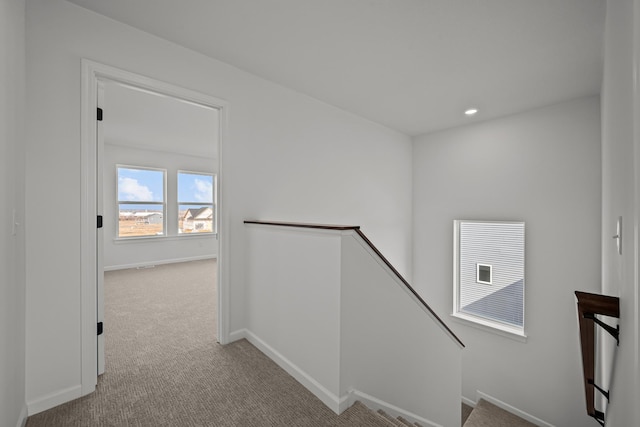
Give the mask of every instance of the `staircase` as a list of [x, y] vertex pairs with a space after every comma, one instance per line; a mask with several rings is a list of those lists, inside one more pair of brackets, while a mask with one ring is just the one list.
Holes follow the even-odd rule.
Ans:
[[390, 426], [403, 427], [410, 426], [415, 427], [420, 425], [416, 423], [414, 425], [407, 420], [400, 416], [396, 418], [394, 418], [387, 414], [382, 410], [378, 410], [377, 413], [380, 418], [389, 423]]
[[[358, 401], [339, 415], [339, 425], [377, 427], [417, 427], [416, 421], [425, 427], [437, 425], [457, 427], [461, 424], [461, 371], [463, 343], [357, 226], [332, 225], [246, 220], [247, 270], [244, 290], [246, 323], [242, 335], [284, 369], [336, 413], [343, 411], [343, 397], [358, 396], [376, 408], [385, 408], [395, 416], [370, 409]], [[527, 427], [531, 424], [480, 400], [463, 426], [468, 427]], [[415, 402], [415, 396], [421, 396], [420, 404], [400, 411], [405, 402]], [[309, 349], [324, 348], [322, 358]], [[380, 331], [384, 331], [385, 340], [380, 340]], [[386, 396], [387, 402], [375, 397]], [[375, 374], [378, 381], [369, 380]]]
[[401, 417], [395, 418], [387, 414], [383, 410], [373, 411], [360, 402], [357, 401], [339, 417], [347, 421], [349, 426], [376, 427], [419, 427], [419, 424], [414, 424]]
[[[462, 427], [535, 427], [535, 425], [480, 398], [474, 409], [464, 404], [462, 406]], [[381, 410], [374, 411], [358, 401], [344, 412], [340, 417], [347, 421], [349, 426], [386, 427], [422, 427], [417, 423], [412, 423], [400, 416], [395, 418]]]
[[[245, 229], [246, 255], [244, 337], [288, 372], [333, 411], [344, 415], [345, 399], [356, 397], [376, 410], [381, 408], [394, 417], [400, 415], [423, 426], [460, 427], [461, 368], [463, 343], [379, 251], [357, 226], [310, 224], [247, 220]], [[407, 425], [403, 420], [389, 419], [382, 414], [372, 413], [369, 422], [347, 420], [349, 426], [372, 425], [392, 426]], [[417, 405], [416, 396], [421, 396]]]

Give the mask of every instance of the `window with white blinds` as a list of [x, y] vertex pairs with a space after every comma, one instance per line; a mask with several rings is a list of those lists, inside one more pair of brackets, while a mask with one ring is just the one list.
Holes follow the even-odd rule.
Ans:
[[509, 332], [524, 335], [524, 286], [525, 224], [520, 222], [464, 221], [460, 220], [454, 222], [454, 246], [455, 250], [454, 283], [454, 316], [460, 317]]

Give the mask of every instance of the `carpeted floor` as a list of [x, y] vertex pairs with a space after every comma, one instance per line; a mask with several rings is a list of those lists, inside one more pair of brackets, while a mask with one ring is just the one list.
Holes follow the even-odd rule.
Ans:
[[261, 352], [244, 340], [223, 347], [215, 342], [216, 320], [215, 261], [209, 260], [110, 272], [105, 273], [105, 327], [106, 373], [101, 376], [95, 393], [28, 418], [27, 427], [142, 426], [312, 426], [382, 426], [374, 415], [361, 405], [355, 405], [339, 417]]

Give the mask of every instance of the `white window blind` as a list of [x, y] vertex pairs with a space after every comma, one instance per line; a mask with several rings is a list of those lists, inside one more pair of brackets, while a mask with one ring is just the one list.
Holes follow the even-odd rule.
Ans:
[[523, 222], [456, 221], [456, 274], [454, 312], [484, 319], [484, 323], [494, 323], [498, 328], [502, 325], [522, 330], [524, 326], [524, 246], [525, 226]]

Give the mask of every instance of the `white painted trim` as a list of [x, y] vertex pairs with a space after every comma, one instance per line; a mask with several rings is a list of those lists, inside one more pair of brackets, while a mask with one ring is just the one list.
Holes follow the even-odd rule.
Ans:
[[28, 414], [26, 402], [23, 406], [19, 416], [18, 421], [16, 427], [25, 427], [27, 422]]
[[117, 245], [124, 244], [124, 245], [140, 243], [160, 242], [175, 241], [187, 241], [190, 239], [206, 239], [217, 238], [217, 233], [207, 233], [203, 232], [201, 233], [187, 233], [175, 235], [149, 236], [125, 237], [124, 238], [116, 237], [112, 238], [112, 242]]
[[230, 223], [229, 210], [221, 181], [224, 179], [223, 168], [224, 149], [227, 138], [229, 103], [218, 98], [96, 62], [82, 58], [81, 63], [81, 174], [80, 178], [81, 192], [80, 255], [81, 299], [81, 362], [80, 366], [81, 382], [81, 396], [94, 392], [97, 382], [97, 339], [96, 335], [97, 303], [96, 285], [97, 270], [95, 252], [97, 243], [95, 230], [96, 206], [96, 141], [97, 124], [96, 115], [98, 84], [100, 80], [110, 80], [206, 106], [219, 109], [219, 134], [217, 195], [220, 211], [217, 219], [218, 239], [218, 303], [217, 340], [222, 344], [228, 343], [229, 325], [229, 303], [230, 285], [227, 274], [229, 267], [228, 257], [229, 243], [226, 237]]
[[93, 68], [93, 64], [82, 59], [81, 64], [81, 174], [80, 181], [81, 191], [80, 220], [80, 260], [81, 286], [80, 290], [81, 302], [81, 363], [80, 367], [81, 381], [81, 395], [85, 395], [94, 391], [97, 383], [97, 291], [96, 287], [97, 275], [97, 263], [96, 258], [97, 236], [94, 223], [97, 213], [97, 196], [95, 190], [96, 186], [97, 168], [96, 162], [97, 154], [97, 119], [96, 115], [98, 87], [97, 71]]
[[460, 237], [459, 228], [457, 220], [454, 220], [453, 235], [453, 277], [453, 294], [452, 305], [453, 303], [452, 313], [456, 313], [459, 312], [459, 308], [460, 294], [459, 289], [457, 285], [460, 281], [459, 272], [459, 259], [458, 255], [460, 248]]
[[82, 396], [82, 385], [77, 385], [72, 387], [71, 387], [54, 392], [27, 403], [27, 412], [29, 416], [34, 415], [62, 404], [78, 398]]
[[152, 267], [150, 266], [169, 264], [185, 262], [205, 260], [208, 259], [217, 259], [217, 255], [205, 255], [201, 256], [197, 256], [181, 258], [158, 260], [147, 262], [142, 262], [129, 264], [125, 264], [110, 266], [105, 266], [103, 271], [111, 271], [127, 269], [143, 267]]
[[338, 402], [338, 414], [341, 414], [350, 407], [358, 400], [358, 396], [354, 395], [355, 390], [351, 389], [347, 392], [347, 393], [340, 398]]
[[248, 341], [271, 359], [301, 384], [318, 398], [329, 408], [337, 414], [340, 413], [341, 400], [335, 395], [297, 366], [249, 330], [245, 330], [245, 336]]
[[336, 413], [340, 414], [353, 405], [356, 401], [360, 401], [372, 410], [376, 410], [381, 409], [394, 417], [401, 416], [410, 421], [424, 426], [439, 427], [443, 427], [441, 425], [360, 391], [351, 388], [346, 394], [339, 398], [325, 388], [306, 373], [250, 331], [246, 329], [242, 329], [230, 333], [230, 340], [235, 341], [245, 338], [252, 344], [292, 376], [302, 385], [322, 401], [325, 405]]
[[[471, 326], [481, 330], [514, 339], [522, 342], [526, 342], [527, 338], [525, 331], [526, 295], [523, 293], [523, 324], [521, 328], [513, 327], [478, 316], [474, 316], [467, 313], [462, 312], [460, 305], [460, 253], [461, 249], [460, 228], [463, 223], [488, 224], [523, 224], [523, 232], [526, 232], [526, 222], [517, 220], [511, 221], [471, 220], [454, 220], [453, 247], [453, 309], [451, 315], [453, 320], [457, 320], [464, 325]], [[485, 282], [479, 281], [479, 266], [482, 265], [491, 267], [491, 280], [493, 275], [493, 266], [489, 264], [476, 263], [476, 283], [483, 284], [492, 285], [492, 280]], [[526, 249], [523, 248], [523, 257], [526, 256]], [[523, 276], [523, 285], [525, 280]]]
[[372, 396], [357, 390], [351, 390], [349, 393], [349, 404], [347, 407], [352, 405], [357, 399], [370, 409], [376, 411], [380, 409], [395, 418], [400, 416], [413, 423], [417, 423], [422, 426], [441, 427], [441, 425], [412, 413]]
[[463, 396], [461, 398], [462, 403], [463, 403], [473, 408], [475, 408], [475, 407], [477, 403], [474, 401], [470, 399]]
[[215, 181], [217, 198], [217, 204], [218, 212], [215, 219], [217, 222], [216, 228], [217, 232], [216, 237], [218, 241], [218, 264], [217, 268], [218, 282], [218, 330], [217, 332], [218, 342], [223, 345], [229, 342], [230, 314], [230, 304], [229, 300], [230, 290], [230, 282], [228, 278], [228, 273], [230, 270], [230, 266], [228, 254], [230, 254], [229, 239], [226, 237], [230, 230], [231, 219], [229, 206], [226, 202], [226, 193], [223, 188], [224, 179], [223, 170], [224, 169], [223, 154], [228, 135], [230, 106], [226, 101], [220, 101], [219, 116], [219, 134], [218, 167], [217, 176]]
[[[115, 199], [113, 202], [115, 203], [117, 216], [115, 221], [116, 225], [115, 229], [117, 238], [122, 240], [126, 240], [126, 237], [120, 237], [120, 205], [136, 205], [136, 204], [148, 206], [158, 205], [162, 206], [162, 215], [163, 235], [167, 235], [168, 231], [167, 227], [168, 223], [167, 214], [168, 197], [167, 188], [167, 180], [168, 170], [165, 168], [159, 168], [116, 163], [115, 166], [116, 170], [115, 183]], [[119, 181], [120, 173], [120, 169], [138, 170], [149, 171], [162, 172], [163, 190], [163, 201], [139, 201], [141, 202], [131, 201], [119, 200], [120, 190], [120, 185]], [[145, 237], [150, 238], [159, 237], [156, 235], [144, 235], [135, 237]]]
[[520, 417], [538, 426], [543, 427], [556, 427], [532, 415], [527, 413], [504, 402], [498, 399], [478, 390], [476, 392], [477, 396], [477, 400], [483, 399], [488, 402], [504, 410]]
[[[104, 322], [105, 305], [104, 296], [104, 243], [105, 231], [104, 227], [96, 230], [96, 248], [94, 252], [96, 257], [96, 290], [97, 294], [96, 299], [96, 322]], [[95, 187], [96, 201], [96, 214], [104, 216], [104, 163], [96, 161]], [[97, 336], [97, 371], [98, 375], [102, 375], [105, 371], [105, 335]], [[104, 124], [101, 122], [97, 122], [96, 146], [96, 159], [104, 159]], [[105, 91], [104, 82], [98, 82], [97, 89], [97, 107], [104, 110], [104, 95]]]
[[247, 337], [247, 330], [245, 329], [240, 329], [229, 333], [228, 339], [228, 343], [230, 343], [244, 339]]
[[527, 342], [527, 335], [522, 331], [521, 331], [516, 328], [510, 328], [506, 325], [502, 325], [496, 322], [492, 322], [479, 317], [472, 316], [465, 313], [458, 312], [450, 314], [452, 320], [458, 323], [508, 338], [525, 343]]
[[640, 260], [640, 196], [639, 192], [640, 188], [640, 122], [637, 118], [640, 111], [640, 0], [634, 0], [634, 20], [633, 27], [634, 31], [633, 56], [633, 99], [634, 135], [633, 139], [634, 143], [634, 183], [635, 187], [634, 192], [633, 241], [633, 266], [634, 270], [633, 279], [633, 302], [632, 300], [633, 311], [632, 334], [634, 361], [633, 368], [634, 372], [628, 373], [636, 378], [635, 387], [636, 395], [640, 393]]
[[[483, 284], [492, 285], [493, 272], [493, 268], [491, 264], [476, 263], [476, 283]], [[482, 281], [480, 278], [480, 267], [489, 267], [489, 281]]]

